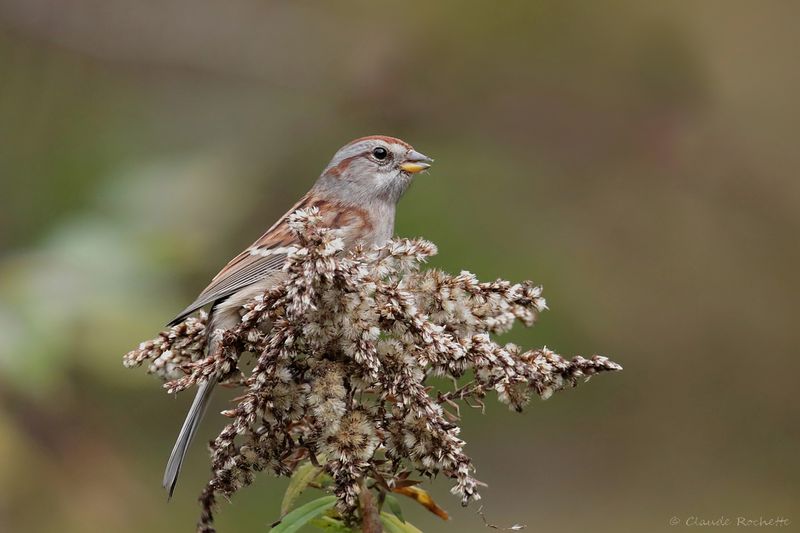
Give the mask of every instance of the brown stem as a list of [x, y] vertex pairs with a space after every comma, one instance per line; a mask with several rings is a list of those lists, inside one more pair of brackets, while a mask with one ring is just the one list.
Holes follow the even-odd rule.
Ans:
[[359, 501], [361, 520], [361, 529], [362, 533], [382, 533], [383, 529], [380, 517], [380, 512], [372, 492], [366, 485], [363, 478], [360, 484], [361, 489], [359, 496]]

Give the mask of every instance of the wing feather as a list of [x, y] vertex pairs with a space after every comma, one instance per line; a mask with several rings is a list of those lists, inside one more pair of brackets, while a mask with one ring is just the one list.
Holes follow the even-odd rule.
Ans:
[[257, 240], [249, 247], [231, 260], [212, 280], [196, 299], [172, 320], [169, 325], [174, 325], [180, 322], [190, 314], [206, 305], [223, 299], [246, 287], [262, 280], [283, 268], [288, 252], [287, 248], [297, 244], [296, 238], [288, 226], [287, 221], [288, 215], [299, 209], [312, 206], [319, 208], [327, 225], [335, 228], [352, 227], [358, 233], [372, 230], [372, 225], [365, 211], [353, 206], [345, 206], [321, 199], [315, 199], [308, 193]]
[[282, 269], [286, 258], [285, 248], [295, 243], [296, 241], [286, 222], [288, 215], [296, 210], [307, 206], [310, 202], [310, 196], [306, 195], [249, 247], [235, 257], [213, 278], [211, 282], [194, 301], [176, 316], [168, 325], [174, 325], [180, 322], [190, 314], [208, 304], [227, 297], [239, 290], [263, 279], [273, 273]]
[[193, 312], [208, 304], [227, 297], [241, 289], [265, 278], [271, 274], [281, 270], [285, 262], [286, 254], [278, 254], [265, 257], [259, 256], [251, 256], [239, 262], [235, 271], [228, 276], [219, 276], [188, 306], [171, 321], [169, 325], [177, 324]]

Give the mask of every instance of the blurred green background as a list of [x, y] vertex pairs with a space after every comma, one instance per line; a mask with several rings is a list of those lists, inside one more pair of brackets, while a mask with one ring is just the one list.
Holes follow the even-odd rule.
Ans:
[[[338, 147], [356, 136], [378, 133], [400, 136], [437, 160], [431, 174], [420, 176], [399, 207], [398, 235], [427, 237], [441, 247], [434, 265], [453, 271], [469, 269], [483, 278], [531, 279], [544, 285], [550, 308], [537, 327], [506, 336], [529, 347], [547, 345], [565, 355], [603, 353], [624, 364], [625, 371], [532, 405], [520, 416], [490, 400], [486, 416], [468, 412], [463, 433], [482, 480], [486, 519], [501, 526], [525, 522], [531, 531], [564, 532], [672, 531], [670, 517], [783, 516], [800, 532], [800, 403], [797, 398], [800, 197], [798, 3], [781, 1], [432, 2], [346, 3], [236, 1], [1, 0], [0, 10], [0, 530], [12, 532], [191, 531], [199, 512], [195, 499], [209, 474], [203, 442], [222, 427], [223, 417], [208, 416], [171, 504], [160, 487], [163, 466], [191, 397], [170, 398], [143, 372], [122, 369], [121, 354], [156, 334], [232, 255], [250, 243], [307, 189]], [[276, 517], [286, 481], [264, 476], [219, 512], [220, 531], [264, 531]], [[406, 514], [425, 532], [486, 531], [475, 506], [462, 510], [441, 478], [432, 491], [454, 517], [448, 524], [408, 504]]]

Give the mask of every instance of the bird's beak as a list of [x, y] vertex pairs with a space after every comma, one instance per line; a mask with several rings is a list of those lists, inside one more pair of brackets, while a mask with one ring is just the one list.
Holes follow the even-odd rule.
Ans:
[[430, 167], [434, 160], [425, 155], [414, 150], [410, 150], [407, 154], [404, 162], [399, 165], [399, 168], [403, 171], [412, 174], [418, 173], [427, 169]]

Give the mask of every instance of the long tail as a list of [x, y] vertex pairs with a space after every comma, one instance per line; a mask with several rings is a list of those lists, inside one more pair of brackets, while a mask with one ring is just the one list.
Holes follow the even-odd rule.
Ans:
[[169, 497], [171, 498], [178, 478], [185, 455], [204, 415], [217, 380], [214, 376], [201, 383], [198, 388], [195, 398], [187, 415], [171, 453], [165, 471], [163, 481], [163, 487], [167, 489]]
[[[163, 481], [163, 487], [167, 489], [170, 499], [173, 493], [185, 455], [205, 413], [215, 386], [218, 380], [218, 376], [213, 376], [198, 385], [198, 389], [193, 402], [181, 429], [166, 466]], [[216, 302], [209, 312], [207, 329], [208, 333], [207, 348], [209, 354], [214, 354], [218, 347], [222, 332], [235, 326], [240, 320], [238, 312], [241, 306], [241, 299], [229, 298], [228, 299]]]

